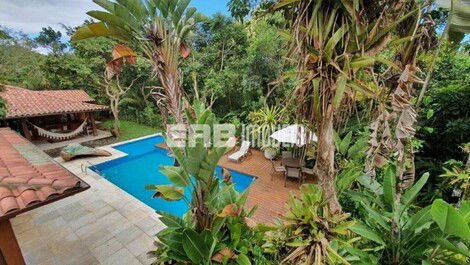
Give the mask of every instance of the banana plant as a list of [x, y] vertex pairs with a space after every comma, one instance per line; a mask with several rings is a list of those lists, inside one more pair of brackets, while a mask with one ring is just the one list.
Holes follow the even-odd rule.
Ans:
[[124, 42], [132, 42], [137, 43], [141, 51], [152, 64], [154, 73], [159, 79], [161, 86], [154, 89], [153, 94], [163, 115], [169, 112], [177, 123], [183, 123], [182, 92], [182, 79], [180, 67], [181, 59], [189, 56], [190, 50], [186, 41], [196, 23], [196, 8], [187, 8], [191, 0], [118, 0], [114, 1], [104, 0], [92, 0], [105, 11], [95, 10], [86, 13], [100, 22], [87, 24], [77, 29], [72, 38], [72, 42], [95, 37], [109, 37]]
[[[262, 238], [264, 226], [259, 226], [250, 218], [256, 209], [245, 210], [244, 206], [248, 194], [246, 190], [242, 195], [236, 191], [233, 184], [229, 184], [217, 177], [216, 170], [217, 163], [224, 154], [232, 148], [234, 143], [231, 139], [222, 148], [201, 138], [192, 138], [191, 133], [187, 143], [184, 147], [171, 147], [171, 137], [165, 136], [166, 140], [179, 166], [161, 166], [160, 171], [173, 183], [169, 185], [147, 185], [146, 189], [154, 191], [154, 197], [159, 197], [169, 201], [184, 200], [189, 206], [189, 210], [182, 219], [160, 211], [161, 220], [167, 227], [156, 235], [161, 242], [159, 248], [153, 253], [157, 258], [155, 264], [211, 264], [215, 263], [234, 264], [251, 264], [249, 260], [255, 258], [254, 251], [257, 247], [256, 242]], [[195, 100], [193, 108], [186, 110], [186, 118], [191, 124], [206, 125], [212, 129], [216, 119], [214, 114], [201, 103]], [[192, 198], [185, 198], [185, 189], [192, 189]], [[262, 255], [256, 258], [262, 259]]]
[[[369, 241], [367, 247], [378, 254], [381, 264], [439, 264], [444, 261], [448, 264], [467, 264], [469, 256], [468, 243], [469, 222], [468, 218], [468, 204], [463, 207], [462, 217], [458, 217], [454, 208], [440, 201], [436, 201], [433, 205], [414, 211], [413, 202], [429, 178], [429, 174], [425, 173], [415, 184], [400, 196], [396, 194], [397, 186], [395, 165], [391, 162], [383, 173], [382, 193], [378, 194], [372, 191], [366, 194], [358, 192], [348, 192], [348, 195], [362, 206], [364, 213], [362, 220], [357, 223], [350, 229]], [[461, 231], [460, 238], [456, 235], [457, 231]]]
[[[173, 184], [171, 185], [149, 185], [145, 188], [156, 191], [154, 197], [161, 197], [167, 200], [185, 200], [190, 204], [191, 214], [198, 231], [211, 228], [213, 224], [215, 212], [205, 203], [212, 193], [217, 191], [220, 184], [215, 172], [217, 164], [221, 157], [233, 147], [234, 143], [231, 138], [226, 144], [221, 147], [217, 147], [216, 143], [211, 143], [207, 142], [202, 138], [193, 138], [194, 134], [189, 134], [189, 138], [184, 147], [171, 147], [171, 151], [180, 166], [162, 166], [160, 170]], [[186, 110], [186, 117], [190, 124], [203, 125], [209, 126], [212, 133], [215, 120], [215, 115], [208, 109], [205, 109], [203, 105], [195, 102], [195, 108]], [[184, 189], [191, 188], [193, 191], [191, 199], [184, 197]], [[169, 146], [177, 146], [171, 144], [173, 138], [166, 136], [166, 140]]]

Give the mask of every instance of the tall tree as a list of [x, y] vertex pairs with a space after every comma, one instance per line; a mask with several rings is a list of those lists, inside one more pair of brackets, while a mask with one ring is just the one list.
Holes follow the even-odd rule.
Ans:
[[73, 36], [71, 40], [76, 41], [93, 37], [106, 36], [127, 42], [133, 41], [138, 43], [141, 50], [151, 62], [155, 73], [160, 81], [161, 87], [156, 87], [153, 94], [163, 115], [171, 114], [176, 123], [183, 123], [182, 96], [182, 79], [180, 67], [181, 59], [189, 56], [190, 50], [186, 43], [186, 39], [196, 23], [196, 8], [188, 8], [190, 0], [122, 0], [115, 2], [104, 0], [95, 0], [93, 1], [107, 11], [91, 11], [86, 14], [100, 21], [86, 25], [78, 29]]
[[232, 16], [240, 22], [243, 23], [244, 19], [249, 13], [251, 9], [252, 0], [230, 0], [227, 5], [228, 8]]
[[41, 46], [46, 48], [54, 55], [58, 55], [62, 54], [67, 46], [66, 44], [61, 42], [62, 34], [60, 31], [56, 31], [49, 26], [50, 27], [43, 27], [42, 30], [39, 34], [34, 40]]
[[39, 66], [43, 61], [45, 56], [34, 50], [37, 48], [37, 43], [26, 34], [22, 32], [13, 30], [2, 26], [0, 26], [0, 84], [6, 84], [17, 85], [28, 88], [37, 89], [44, 86], [44, 74], [40, 71]]
[[359, 91], [366, 94], [372, 94], [370, 90], [360, 79], [369, 68], [379, 61], [394, 65], [376, 56], [392, 42], [394, 29], [406, 19], [415, 14], [418, 10], [412, 8], [416, 1], [399, 1], [393, 0], [377, 1], [361, 0], [357, 1], [347, 0], [324, 1], [316, 0], [281, 0], [275, 5], [274, 9], [286, 8], [291, 19], [291, 31], [292, 37], [291, 56], [298, 61], [298, 77], [299, 81], [294, 91], [296, 96], [299, 122], [308, 122], [315, 125], [318, 138], [317, 160], [314, 168], [316, 173], [320, 177], [324, 200], [328, 202], [331, 212], [335, 213], [342, 211], [336, 194], [335, 179], [336, 172], [334, 162], [335, 148], [333, 132], [334, 125], [343, 117], [348, 114], [355, 99], [355, 93]]

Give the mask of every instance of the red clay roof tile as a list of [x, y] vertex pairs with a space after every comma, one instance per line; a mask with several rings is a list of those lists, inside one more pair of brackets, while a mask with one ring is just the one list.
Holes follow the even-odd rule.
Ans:
[[[0, 96], [6, 100], [6, 106], [7, 110], [6, 119], [28, 117], [44, 116], [68, 113], [89, 112], [108, 110], [107, 106], [100, 105], [89, 103], [94, 101], [85, 91], [79, 90], [51, 90], [35, 91], [17, 87], [6, 85], [0, 93]], [[15, 139], [19, 142], [15, 142], [12, 144], [20, 143], [24, 143], [25, 139]]]
[[30, 145], [29, 149], [36, 149], [35, 152], [41, 152], [30, 143], [26, 141], [20, 136], [8, 128], [0, 128], [0, 150], [4, 150], [4, 152], [0, 151], [0, 218], [8, 218], [12, 217], [18, 213], [34, 208], [51, 200], [59, 199], [59, 196], [65, 197], [87, 189], [88, 185], [52, 160], [41, 162], [43, 164], [37, 165], [32, 163], [15, 148], [15, 145]]

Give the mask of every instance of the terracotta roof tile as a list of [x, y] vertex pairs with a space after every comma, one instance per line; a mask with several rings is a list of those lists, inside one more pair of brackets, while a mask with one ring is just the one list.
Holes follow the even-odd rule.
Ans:
[[41, 93], [55, 97], [57, 97], [75, 101], [82, 102], [94, 102], [96, 101], [85, 92], [86, 91], [80, 90], [44, 90], [46, 91], [41, 91]]
[[[102, 111], [108, 109], [108, 107], [103, 105], [92, 104], [93, 99], [85, 92], [80, 90], [53, 90], [35, 91], [12, 86], [4, 86], [3, 91], [0, 92], [0, 96], [6, 100], [7, 104], [6, 103], [7, 112], [6, 119], [14, 118], [31, 117], [70, 113]], [[24, 143], [25, 139], [16, 139], [18, 142], [13, 143]]]
[[24, 154], [23, 148], [16, 148], [16, 146], [31, 145], [27, 150], [34, 150], [34, 152], [41, 152], [30, 143], [10, 129], [6, 128], [0, 128], [0, 218], [8, 218], [20, 213], [36, 207], [60, 196], [65, 197], [88, 188], [88, 185], [51, 159], [39, 165], [34, 164], [29, 161]]

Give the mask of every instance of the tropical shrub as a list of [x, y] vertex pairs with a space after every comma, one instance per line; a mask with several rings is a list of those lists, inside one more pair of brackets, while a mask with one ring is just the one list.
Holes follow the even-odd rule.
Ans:
[[283, 108], [276, 106], [270, 106], [272, 107], [266, 105], [262, 108], [256, 111], [250, 112], [248, 115], [248, 119], [253, 125], [257, 125], [258, 127], [254, 129], [254, 130], [250, 132], [253, 136], [258, 138], [264, 146], [264, 148], [272, 147], [274, 143], [269, 140], [269, 135], [276, 131], [276, 125], [282, 124], [283, 118], [282, 120]]
[[[397, 192], [396, 170], [394, 164], [390, 163], [384, 171], [382, 185], [376, 189], [366, 188], [364, 192], [352, 191], [346, 193], [363, 206], [363, 214], [360, 221], [351, 227], [352, 231], [362, 236], [364, 240], [370, 240], [365, 246], [375, 253], [381, 264], [464, 264], [468, 257], [468, 242], [470, 229], [468, 225], [470, 220], [463, 221], [464, 217], [459, 217], [456, 210], [442, 201], [416, 211], [413, 202], [429, 178], [429, 174], [425, 174], [410, 188], [402, 194]], [[461, 238], [457, 236], [455, 230], [451, 235], [449, 225], [462, 231]], [[458, 255], [464, 255], [460, 262], [448, 263]], [[463, 216], [468, 212], [465, 204]]]
[[159, 241], [157, 250], [151, 253], [157, 257], [154, 264], [174, 264], [175, 262], [197, 264], [271, 264], [264, 255], [261, 245], [266, 228], [262, 226], [253, 227], [254, 223], [249, 217], [254, 211], [247, 212], [243, 209], [243, 205], [246, 199], [246, 193], [240, 195], [234, 190], [233, 185], [229, 185], [222, 183], [220, 185], [211, 197], [207, 199], [207, 205], [212, 209], [219, 212], [215, 218], [211, 229], [205, 229], [201, 232], [197, 231], [193, 223], [187, 214], [183, 219], [166, 213], [161, 213], [161, 220], [167, 227], [158, 233], [157, 236]]
[[350, 264], [350, 262], [361, 260], [362, 264], [374, 264], [373, 257], [361, 251], [353, 246], [354, 242], [359, 238], [354, 238], [351, 229], [356, 222], [350, 218], [349, 213], [331, 214], [327, 206], [327, 202], [323, 201], [320, 186], [310, 184], [306, 184], [301, 187], [301, 194], [299, 199], [292, 195], [287, 206], [287, 212], [282, 218], [282, 222], [276, 230], [267, 233], [266, 238], [266, 242], [263, 246], [266, 252], [271, 254], [273, 258], [282, 264]]
[[[443, 169], [444, 173], [439, 176], [445, 178], [445, 183], [450, 184], [453, 189], [452, 195], [459, 198], [459, 200], [467, 200], [470, 196], [470, 159], [469, 157], [466, 164], [460, 161], [452, 160], [447, 161], [444, 165]], [[470, 157], [470, 151], [465, 149], [470, 147], [470, 143], [468, 143], [461, 148], [466, 151]]]

